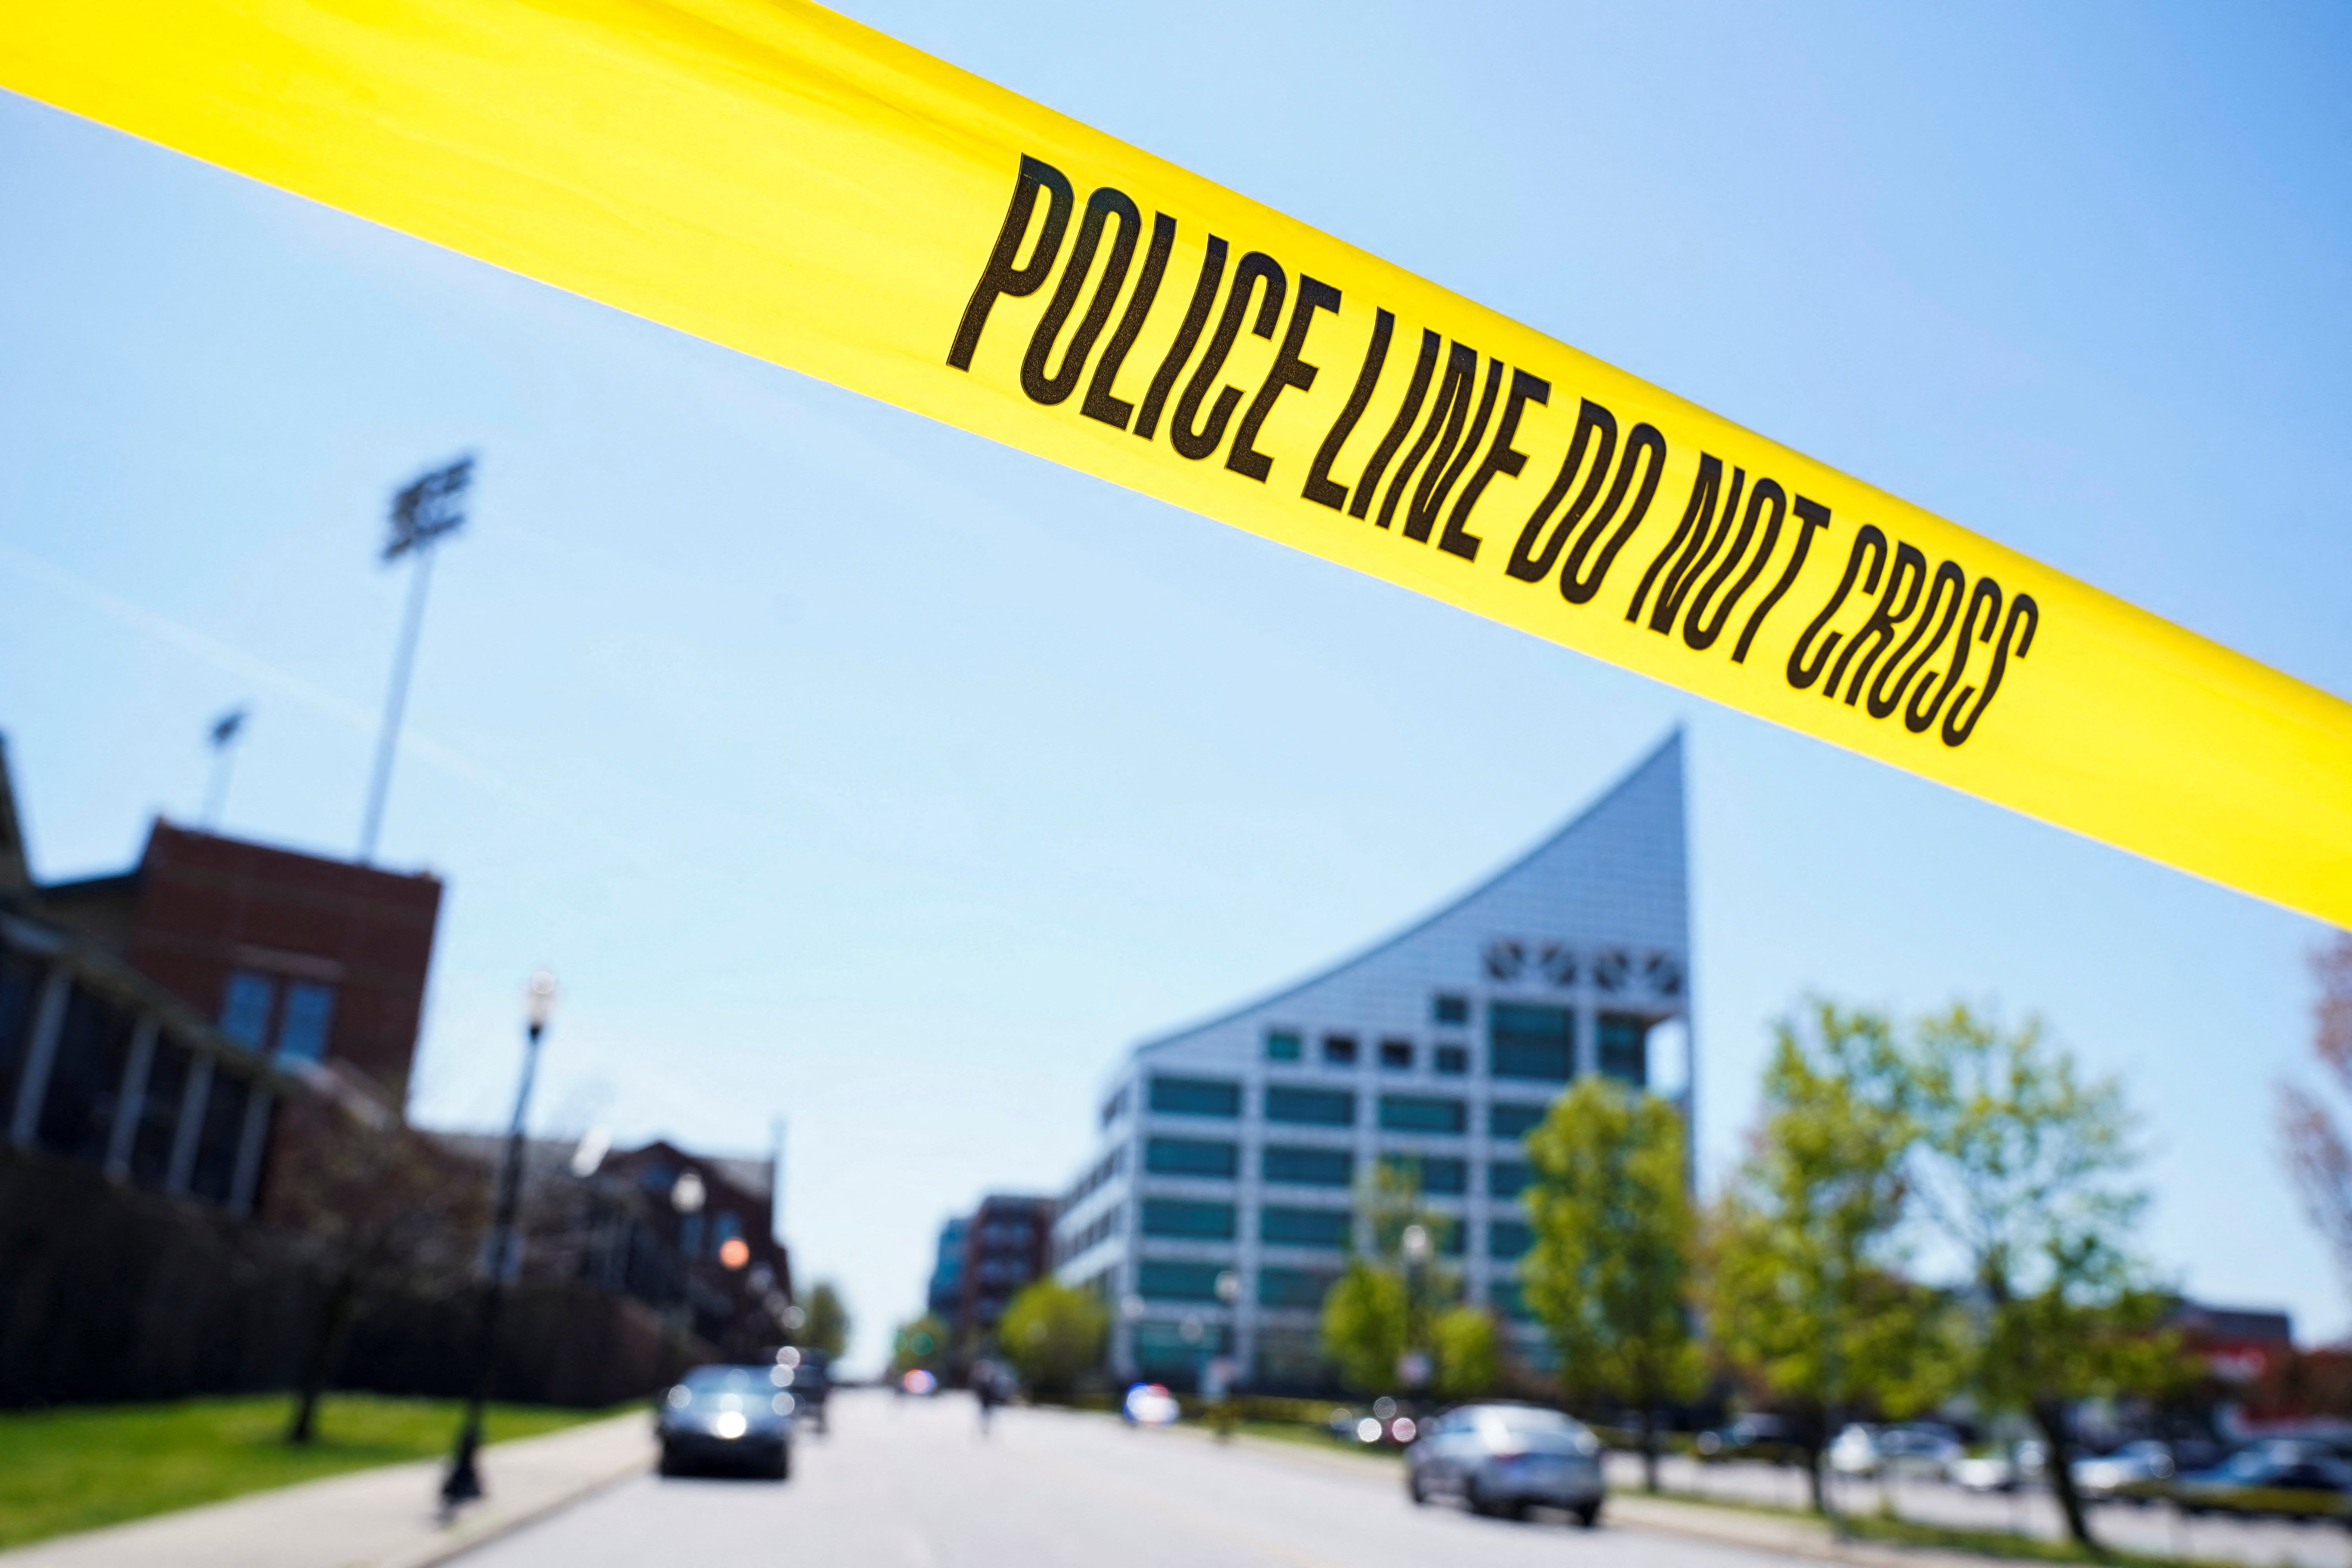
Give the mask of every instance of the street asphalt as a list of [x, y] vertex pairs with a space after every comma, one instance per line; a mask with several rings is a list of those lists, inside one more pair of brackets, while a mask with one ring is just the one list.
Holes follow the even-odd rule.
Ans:
[[635, 1478], [465, 1557], [466, 1568], [719, 1568], [735, 1563], [804, 1563], [883, 1568], [1391, 1568], [1475, 1561], [1484, 1567], [1775, 1568], [1801, 1559], [1617, 1525], [1586, 1532], [1558, 1514], [1522, 1523], [1476, 1518], [1452, 1507], [1414, 1508], [1404, 1496], [1395, 1465], [1303, 1447], [1296, 1457], [1257, 1446], [1222, 1446], [1194, 1433], [1128, 1429], [1107, 1417], [1022, 1408], [1000, 1413], [986, 1436], [966, 1398], [911, 1399], [863, 1391], [836, 1396], [832, 1435], [796, 1441], [792, 1480]]

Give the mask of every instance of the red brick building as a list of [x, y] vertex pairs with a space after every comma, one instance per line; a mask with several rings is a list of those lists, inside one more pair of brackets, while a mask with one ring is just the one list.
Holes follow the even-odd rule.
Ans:
[[330, 1061], [367, 1083], [394, 1107], [404, 1105], [444, 886], [429, 874], [402, 874], [182, 828], [158, 820], [137, 866], [126, 873], [38, 889], [39, 911], [96, 938], [246, 1047], [285, 1067]]

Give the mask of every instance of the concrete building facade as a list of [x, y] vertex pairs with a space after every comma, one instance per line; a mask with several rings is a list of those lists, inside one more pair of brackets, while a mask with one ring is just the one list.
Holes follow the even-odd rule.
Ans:
[[1054, 1235], [1056, 1274], [1114, 1304], [1113, 1373], [1189, 1385], [1220, 1357], [1244, 1384], [1267, 1390], [1319, 1388], [1329, 1381], [1318, 1345], [1321, 1297], [1364, 1237], [1358, 1195], [1381, 1162], [1403, 1162], [1416, 1172], [1423, 1201], [1451, 1222], [1441, 1244], [1471, 1300], [1496, 1307], [1532, 1357], [1542, 1352], [1521, 1301], [1517, 1268], [1531, 1238], [1520, 1191], [1528, 1177], [1522, 1139], [1569, 1082], [1593, 1072], [1671, 1094], [1691, 1116], [1690, 977], [1682, 753], [1676, 734], [1549, 839], [1468, 894], [1400, 933], [1318, 975], [1207, 1023], [1137, 1045], [1111, 1076], [1099, 1102], [1099, 1145], [1064, 1200]]

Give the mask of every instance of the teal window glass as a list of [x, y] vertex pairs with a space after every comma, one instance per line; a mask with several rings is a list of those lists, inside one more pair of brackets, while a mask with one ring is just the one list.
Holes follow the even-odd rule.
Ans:
[[1491, 1071], [1497, 1078], [1567, 1082], [1573, 1075], [1574, 1060], [1573, 1013], [1568, 1008], [1536, 1004], [1496, 1003], [1489, 1005], [1489, 1036]]
[[1298, 1061], [1302, 1055], [1302, 1043], [1300, 1035], [1295, 1031], [1282, 1030], [1270, 1030], [1265, 1037], [1266, 1059], [1281, 1061]]
[[1491, 1135], [1499, 1138], [1518, 1138], [1542, 1122], [1549, 1109], [1545, 1105], [1518, 1102], [1496, 1102], [1490, 1107], [1489, 1130]]
[[1353, 1154], [1347, 1150], [1269, 1145], [1262, 1152], [1262, 1174], [1268, 1183], [1339, 1187], [1349, 1186], [1353, 1178]]
[[1234, 1234], [1234, 1206], [1230, 1204], [1149, 1197], [1142, 1202], [1141, 1230], [1146, 1236], [1209, 1239], [1231, 1239]]
[[1288, 1268], [1266, 1267], [1258, 1271], [1257, 1300], [1261, 1305], [1280, 1308], [1318, 1309], [1336, 1277], [1326, 1271]]
[[1527, 1303], [1523, 1286], [1516, 1279], [1492, 1282], [1487, 1289], [1490, 1304], [1506, 1317], [1517, 1321], [1530, 1321], [1535, 1315]]
[[1204, 1356], [1222, 1355], [1230, 1349], [1229, 1326], [1215, 1322], [1184, 1322], [1146, 1320], [1136, 1324], [1132, 1333], [1133, 1352], [1140, 1371], [1171, 1382], [1185, 1380], [1197, 1372]]
[[1442, 1098], [1409, 1096], [1381, 1096], [1379, 1104], [1380, 1125], [1383, 1130], [1459, 1135], [1466, 1130], [1466, 1104], [1462, 1100]]
[[1155, 1076], [1150, 1081], [1150, 1109], [1155, 1112], [1236, 1119], [1240, 1112], [1240, 1085], [1236, 1081]]
[[331, 986], [309, 981], [294, 981], [288, 985], [279, 1032], [277, 1055], [281, 1060], [316, 1062], [323, 1058], [331, 1024], [336, 991]]
[[1433, 997], [1433, 1018], [1436, 1024], [1459, 1026], [1467, 1024], [1469, 1017], [1469, 1002], [1467, 997], [1460, 994], [1440, 993]]
[[267, 976], [248, 972], [234, 972], [228, 977], [218, 1026], [231, 1039], [257, 1051], [264, 1045], [275, 999], [276, 984]]
[[1350, 1091], [1315, 1089], [1286, 1086], [1269, 1086], [1265, 1092], [1265, 1116], [1268, 1121], [1308, 1125], [1351, 1126], [1355, 1120], [1355, 1095]]
[[1599, 1016], [1596, 1026], [1596, 1041], [1599, 1069], [1603, 1075], [1637, 1087], [1646, 1087], [1648, 1021], [1637, 1016], [1604, 1012]]
[[1411, 1181], [1418, 1192], [1428, 1194], [1451, 1195], [1464, 1194], [1466, 1184], [1466, 1162], [1458, 1158], [1395, 1153], [1383, 1156], [1383, 1163], [1401, 1176]]
[[1527, 1163], [1514, 1161], [1497, 1161], [1491, 1163], [1489, 1169], [1489, 1194], [1497, 1199], [1516, 1198], [1533, 1180], [1532, 1169]]
[[1238, 1147], [1231, 1142], [1153, 1137], [1147, 1142], [1145, 1169], [1152, 1173], [1229, 1179], [1236, 1175], [1238, 1168]]
[[1351, 1237], [1351, 1215], [1349, 1210], [1268, 1205], [1261, 1209], [1260, 1240], [1275, 1244], [1329, 1247], [1345, 1247]]
[[1526, 1254], [1532, 1246], [1532, 1230], [1526, 1223], [1513, 1220], [1494, 1220], [1489, 1222], [1488, 1254], [1490, 1258], [1506, 1260], [1517, 1259]]
[[1223, 1264], [1146, 1258], [1139, 1264], [1138, 1292], [1148, 1299], [1185, 1301], [1213, 1302], [1217, 1300], [1216, 1281], [1226, 1267]]
[[1434, 1048], [1433, 1064], [1436, 1071], [1442, 1075], [1460, 1076], [1467, 1074], [1469, 1064], [1469, 1053], [1465, 1047], [1456, 1044], [1441, 1044]]

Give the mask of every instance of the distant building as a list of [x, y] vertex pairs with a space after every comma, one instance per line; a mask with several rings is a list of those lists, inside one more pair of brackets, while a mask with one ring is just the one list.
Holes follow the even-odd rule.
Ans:
[[[784, 1342], [793, 1288], [788, 1248], [775, 1236], [776, 1167], [773, 1159], [698, 1154], [661, 1140], [634, 1150], [599, 1153], [596, 1145], [544, 1138], [526, 1140], [519, 1271], [579, 1279], [682, 1316], [682, 1324], [730, 1354], [750, 1355]], [[435, 1133], [436, 1144], [481, 1169], [487, 1182], [503, 1157], [506, 1139], [499, 1134]], [[690, 1175], [691, 1207], [680, 1207], [681, 1183]]]
[[934, 1268], [927, 1291], [927, 1313], [950, 1324], [960, 1310], [966, 1240], [970, 1224], [968, 1216], [955, 1216], [943, 1223], [937, 1242]]
[[2225, 1382], [2242, 1384], [2258, 1382], [2290, 1357], [2294, 1350], [2292, 1316], [2284, 1310], [2201, 1303], [2183, 1298], [2175, 1302], [2167, 1325], [2179, 1331], [2188, 1352], [2200, 1359], [2214, 1375]]
[[[1408, 1163], [1428, 1204], [1453, 1221], [1442, 1241], [1469, 1295], [1513, 1321], [1521, 1354], [1540, 1361], [1545, 1352], [1523, 1304], [1517, 1271], [1532, 1237], [1519, 1194], [1529, 1175], [1521, 1139], [1570, 1081], [1592, 1073], [1650, 1088], [1667, 1070], [1685, 1117], [1692, 1112], [1687, 1023], [1690, 981], [1682, 756], [1678, 735], [1658, 749], [1584, 813], [1484, 886], [1341, 965], [1202, 1025], [1137, 1046], [1111, 1076], [1100, 1100], [1100, 1144], [1063, 1202], [1054, 1241], [1058, 1277], [1114, 1303], [1113, 1372], [1189, 1384], [1211, 1357], [1231, 1357], [1244, 1381], [1263, 1389], [1316, 1390], [1330, 1380], [1318, 1347], [1320, 1301], [1361, 1237], [1352, 1198], [1379, 1161]], [[1681, 1059], [1660, 1062], [1653, 1047], [1664, 1025], [1683, 1025]]]
[[985, 1196], [972, 1215], [951, 1219], [942, 1226], [934, 1271], [927, 1295], [929, 1311], [947, 1324], [950, 1379], [960, 1378], [973, 1358], [988, 1350], [1004, 1309], [1021, 1289], [1049, 1272], [1055, 1200], [1045, 1196], [997, 1194]]

